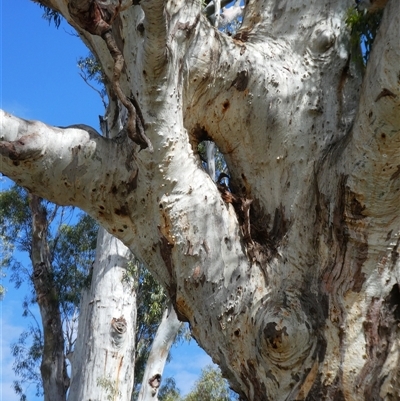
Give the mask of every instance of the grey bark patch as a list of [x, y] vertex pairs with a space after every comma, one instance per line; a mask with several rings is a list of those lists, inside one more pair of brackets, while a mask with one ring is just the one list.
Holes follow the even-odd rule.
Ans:
[[247, 70], [243, 70], [239, 72], [238, 72], [236, 77], [232, 82], [231, 87], [235, 87], [238, 91], [243, 91], [247, 88], [249, 79], [248, 72]]
[[72, 159], [70, 163], [66, 166], [62, 172], [62, 176], [64, 180], [66, 178], [70, 181], [75, 181], [76, 178], [82, 176], [87, 172], [88, 168], [85, 164], [79, 165], [79, 158], [80, 146], [75, 146], [77, 147], [73, 147], [71, 151], [72, 155]]

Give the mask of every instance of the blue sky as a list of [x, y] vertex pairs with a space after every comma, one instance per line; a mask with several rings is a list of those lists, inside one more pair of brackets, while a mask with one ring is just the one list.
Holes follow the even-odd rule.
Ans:
[[[99, 95], [87, 86], [79, 75], [77, 60], [89, 52], [68, 24], [64, 23], [57, 29], [41, 18], [43, 11], [39, 6], [28, 0], [2, 0], [0, 6], [1, 32], [0, 67], [0, 108], [25, 119], [36, 119], [53, 125], [64, 126], [78, 123], [89, 124], [98, 130], [98, 116], [103, 114], [103, 106]], [[3, 282], [7, 289], [6, 297], [0, 303], [0, 362], [0, 400], [9, 401], [18, 401], [17, 397], [10, 386], [15, 377], [12, 368], [13, 359], [10, 353], [10, 344], [16, 341], [19, 335], [27, 326], [28, 320], [22, 317], [22, 303], [27, 287], [21, 287], [17, 292], [5, 277]], [[190, 345], [185, 344], [174, 347], [172, 351], [172, 359], [163, 375], [174, 377], [183, 394], [188, 392], [198, 377], [201, 368], [211, 363], [211, 359], [192, 341]], [[30, 396], [27, 401], [38, 401], [38, 397]], [[0, 184], [4, 188], [8, 187], [4, 179]]]

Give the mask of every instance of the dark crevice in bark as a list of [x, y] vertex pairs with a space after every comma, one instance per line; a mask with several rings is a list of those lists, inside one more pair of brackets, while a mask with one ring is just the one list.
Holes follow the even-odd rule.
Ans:
[[317, 357], [319, 362], [324, 362], [327, 345], [327, 342], [324, 335], [325, 324], [329, 316], [329, 300], [327, 295], [320, 292], [319, 294], [315, 295], [310, 289], [312, 285], [305, 280], [303, 286], [300, 297], [300, 300], [303, 312], [305, 312], [312, 327], [313, 336], [317, 339], [317, 346], [315, 352], [315, 357]]
[[368, 358], [355, 383], [363, 392], [366, 399], [380, 400], [380, 390], [385, 378], [381, 373], [384, 364], [388, 356], [393, 343], [396, 339], [398, 332], [397, 307], [393, 310], [393, 302], [399, 301], [398, 297], [399, 295], [398, 289], [394, 287], [386, 299], [372, 298], [366, 318], [363, 325], [364, 329], [366, 344], [366, 351]]
[[255, 366], [259, 364], [254, 361], [249, 360], [245, 363], [241, 363], [241, 380], [245, 383], [247, 388], [253, 390], [247, 392], [253, 395], [251, 399], [261, 401], [270, 401], [267, 395], [267, 390], [264, 382], [259, 382], [257, 375], [257, 370]]
[[326, 386], [322, 381], [322, 375], [319, 375], [317, 379], [314, 383], [312, 387], [305, 400], [306, 401], [319, 401], [323, 400], [342, 401], [346, 400], [343, 392], [341, 380], [338, 375], [330, 386]]

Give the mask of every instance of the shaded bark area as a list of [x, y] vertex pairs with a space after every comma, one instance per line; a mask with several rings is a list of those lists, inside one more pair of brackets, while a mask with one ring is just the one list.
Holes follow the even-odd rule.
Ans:
[[41, 205], [41, 199], [35, 195], [29, 195], [30, 199], [30, 206], [32, 213], [32, 244], [31, 257], [33, 268], [32, 278], [42, 321], [44, 344], [42, 360], [40, 369], [43, 382], [44, 398], [45, 401], [65, 401], [70, 382], [67, 372], [64, 345], [64, 339], [62, 323], [59, 307], [58, 296], [52, 274], [51, 258], [47, 241], [48, 221], [45, 210]]

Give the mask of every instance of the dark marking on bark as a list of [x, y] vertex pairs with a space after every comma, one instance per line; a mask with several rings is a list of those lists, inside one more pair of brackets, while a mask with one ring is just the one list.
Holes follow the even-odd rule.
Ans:
[[389, 89], [385, 88], [379, 93], [380, 94], [376, 97], [375, 102], [376, 102], [380, 100], [381, 98], [385, 97], [389, 97], [396, 98], [397, 96], [392, 92]]
[[367, 216], [363, 215], [363, 211], [365, 210], [365, 206], [362, 206], [361, 204], [356, 198], [355, 194], [348, 190], [349, 194], [351, 198], [349, 203], [351, 215], [351, 217], [357, 220], [362, 219], [363, 219]]
[[7, 157], [11, 160], [16, 161], [25, 161], [27, 160], [34, 161], [40, 158], [43, 150], [38, 148], [29, 146], [30, 143], [34, 143], [38, 136], [39, 135], [35, 134], [26, 135], [21, 138], [17, 141], [11, 142], [4, 141], [0, 143], [0, 154]]
[[[332, 250], [332, 254], [325, 267], [323, 282], [327, 290], [333, 294], [337, 294], [337, 289], [342, 286], [342, 293], [351, 288], [355, 292], [360, 292], [366, 278], [362, 271], [362, 267], [368, 256], [368, 243], [365, 232], [362, 231], [363, 225], [365, 207], [358, 200], [356, 194], [351, 191], [347, 185], [347, 176], [343, 175], [339, 178], [337, 186], [336, 199], [336, 203], [334, 207], [332, 223], [329, 225], [329, 204], [326, 200], [324, 195], [316, 188], [316, 224], [318, 228], [315, 241], [317, 247], [320, 241], [325, 241]], [[357, 241], [351, 241], [349, 246], [350, 229], [356, 234]], [[347, 278], [351, 275], [351, 279]], [[348, 286], [351, 284], [352, 288]]]
[[374, 297], [371, 301], [365, 320], [363, 324], [366, 343], [366, 351], [368, 358], [356, 381], [355, 385], [363, 392], [366, 399], [380, 400], [380, 389], [385, 379], [382, 375], [382, 369], [391, 349], [393, 343], [397, 341], [398, 325], [400, 321], [400, 294], [399, 285], [396, 283], [385, 299]]
[[121, 205], [121, 207], [120, 208], [116, 208], [114, 209], [114, 213], [119, 216], [128, 216], [129, 214], [129, 210], [126, 204], [125, 205]]
[[[249, 390], [252, 386], [254, 392], [253, 399], [259, 401], [269, 401], [265, 384], [261, 379], [258, 379], [254, 361], [249, 360], [246, 364], [241, 363], [241, 367], [240, 374], [242, 381]], [[279, 385], [274, 377], [274, 382]]]
[[137, 26], [137, 30], [140, 34], [141, 35], [143, 36], [145, 29], [144, 25], [143, 23], [139, 23]]
[[222, 107], [222, 111], [225, 112], [229, 109], [230, 105], [230, 103], [228, 99], [227, 99], [223, 102]]
[[400, 322], [400, 284], [397, 283], [393, 285], [392, 289], [389, 294], [385, 299], [385, 302], [388, 306], [389, 311], [392, 311], [394, 318], [395, 322]]
[[329, 316], [329, 299], [327, 295], [320, 292], [318, 295], [314, 294], [310, 289], [312, 285], [311, 280], [304, 280], [302, 289], [301, 291], [300, 300], [303, 312], [307, 315], [309, 323], [311, 323], [312, 331], [309, 327], [311, 337], [317, 338], [316, 358], [317, 356], [320, 363], [324, 360], [326, 351], [327, 343], [324, 334], [325, 323]]
[[347, 229], [344, 218], [345, 214], [345, 189], [348, 176], [342, 175], [339, 180], [337, 190], [337, 194], [336, 198], [337, 200], [336, 204], [334, 208], [333, 219], [333, 231], [336, 239], [342, 252], [345, 253], [347, 249], [347, 244], [349, 235]]
[[243, 70], [239, 72], [238, 71], [236, 78], [232, 81], [231, 86], [232, 87], [236, 88], [239, 91], [244, 91], [247, 87], [249, 79], [248, 72], [247, 70]]
[[102, 7], [95, 1], [82, 2], [70, 1], [68, 4], [68, 9], [73, 20], [82, 28], [94, 35], [100, 36], [112, 29], [110, 24], [113, 17], [114, 18], [116, 13], [115, 4], [112, 10], [112, 4], [107, 7], [106, 6]]
[[155, 374], [150, 378], [148, 382], [150, 386], [154, 389], [158, 389], [160, 387], [161, 381], [161, 375], [159, 374]]
[[252, 29], [245, 28], [241, 29], [233, 36], [233, 40], [243, 43], [248, 42], [251, 30]]
[[138, 184], [138, 174], [139, 170], [137, 169], [133, 171], [130, 176], [126, 186], [128, 193], [128, 194], [135, 190], [137, 188]]
[[263, 331], [265, 337], [267, 341], [267, 342], [272, 348], [277, 349], [281, 348], [282, 338], [284, 336], [288, 336], [287, 330], [286, 326], [281, 329], [276, 329], [277, 325], [275, 322], [271, 322], [266, 325], [266, 326]]
[[274, 220], [273, 222], [273, 226], [269, 234], [269, 236], [272, 242], [277, 243], [281, 240], [288, 230], [288, 222], [285, 217], [284, 210], [284, 208], [281, 204], [280, 207], [275, 210]]
[[305, 400], [306, 401], [319, 401], [323, 400], [342, 401], [346, 400], [344, 396], [343, 389], [342, 381], [340, 376], [338, 375], [335, 379], [331, 385], [327, 386], [322, 382], [322, 374], [320, 374], [317, 379], [314, 383]]
[[354, 256], [354, 260], [356, 269], [353, 275], [353, 285], [352, 290], [358, 293], [360, 292], [364, 283], [366, 279], [365, 273], [362, 272], [362, 267], [364, 263], [368, 257], [368, 243], [360, 243], [356, 248], [356, 253]]
[[391, 259], [392, 267], [394, 267], [395, 266], [397, 262], [399, 257], [399, 253], [398, 250], [400, 246], [400, 237], [399, 237], [396, 243], [396, 244], [393, 248], [391, 252]]
[[184, 31], [185, 33], [186, 38], [189, 39], [194, 29], [197, 25], [200, 19], [200, 12], [196, 17], [193, 23], [191, 25], [189, 21], [185, 23], [179, 22], [173, 27], [171, 31], [170, 38], [173, 39], [176, 34], [178, 30]]
[[193, 254], [193, 245], [189, 239], [187, 239], [187, 249], [185, 253], [185, 255], [189, 255], [192, 256]]
[[394, 180], [400, 177], [400, 165], [398, 165], [396, 166], [397, 170], [391, 175], [390, 180]]

